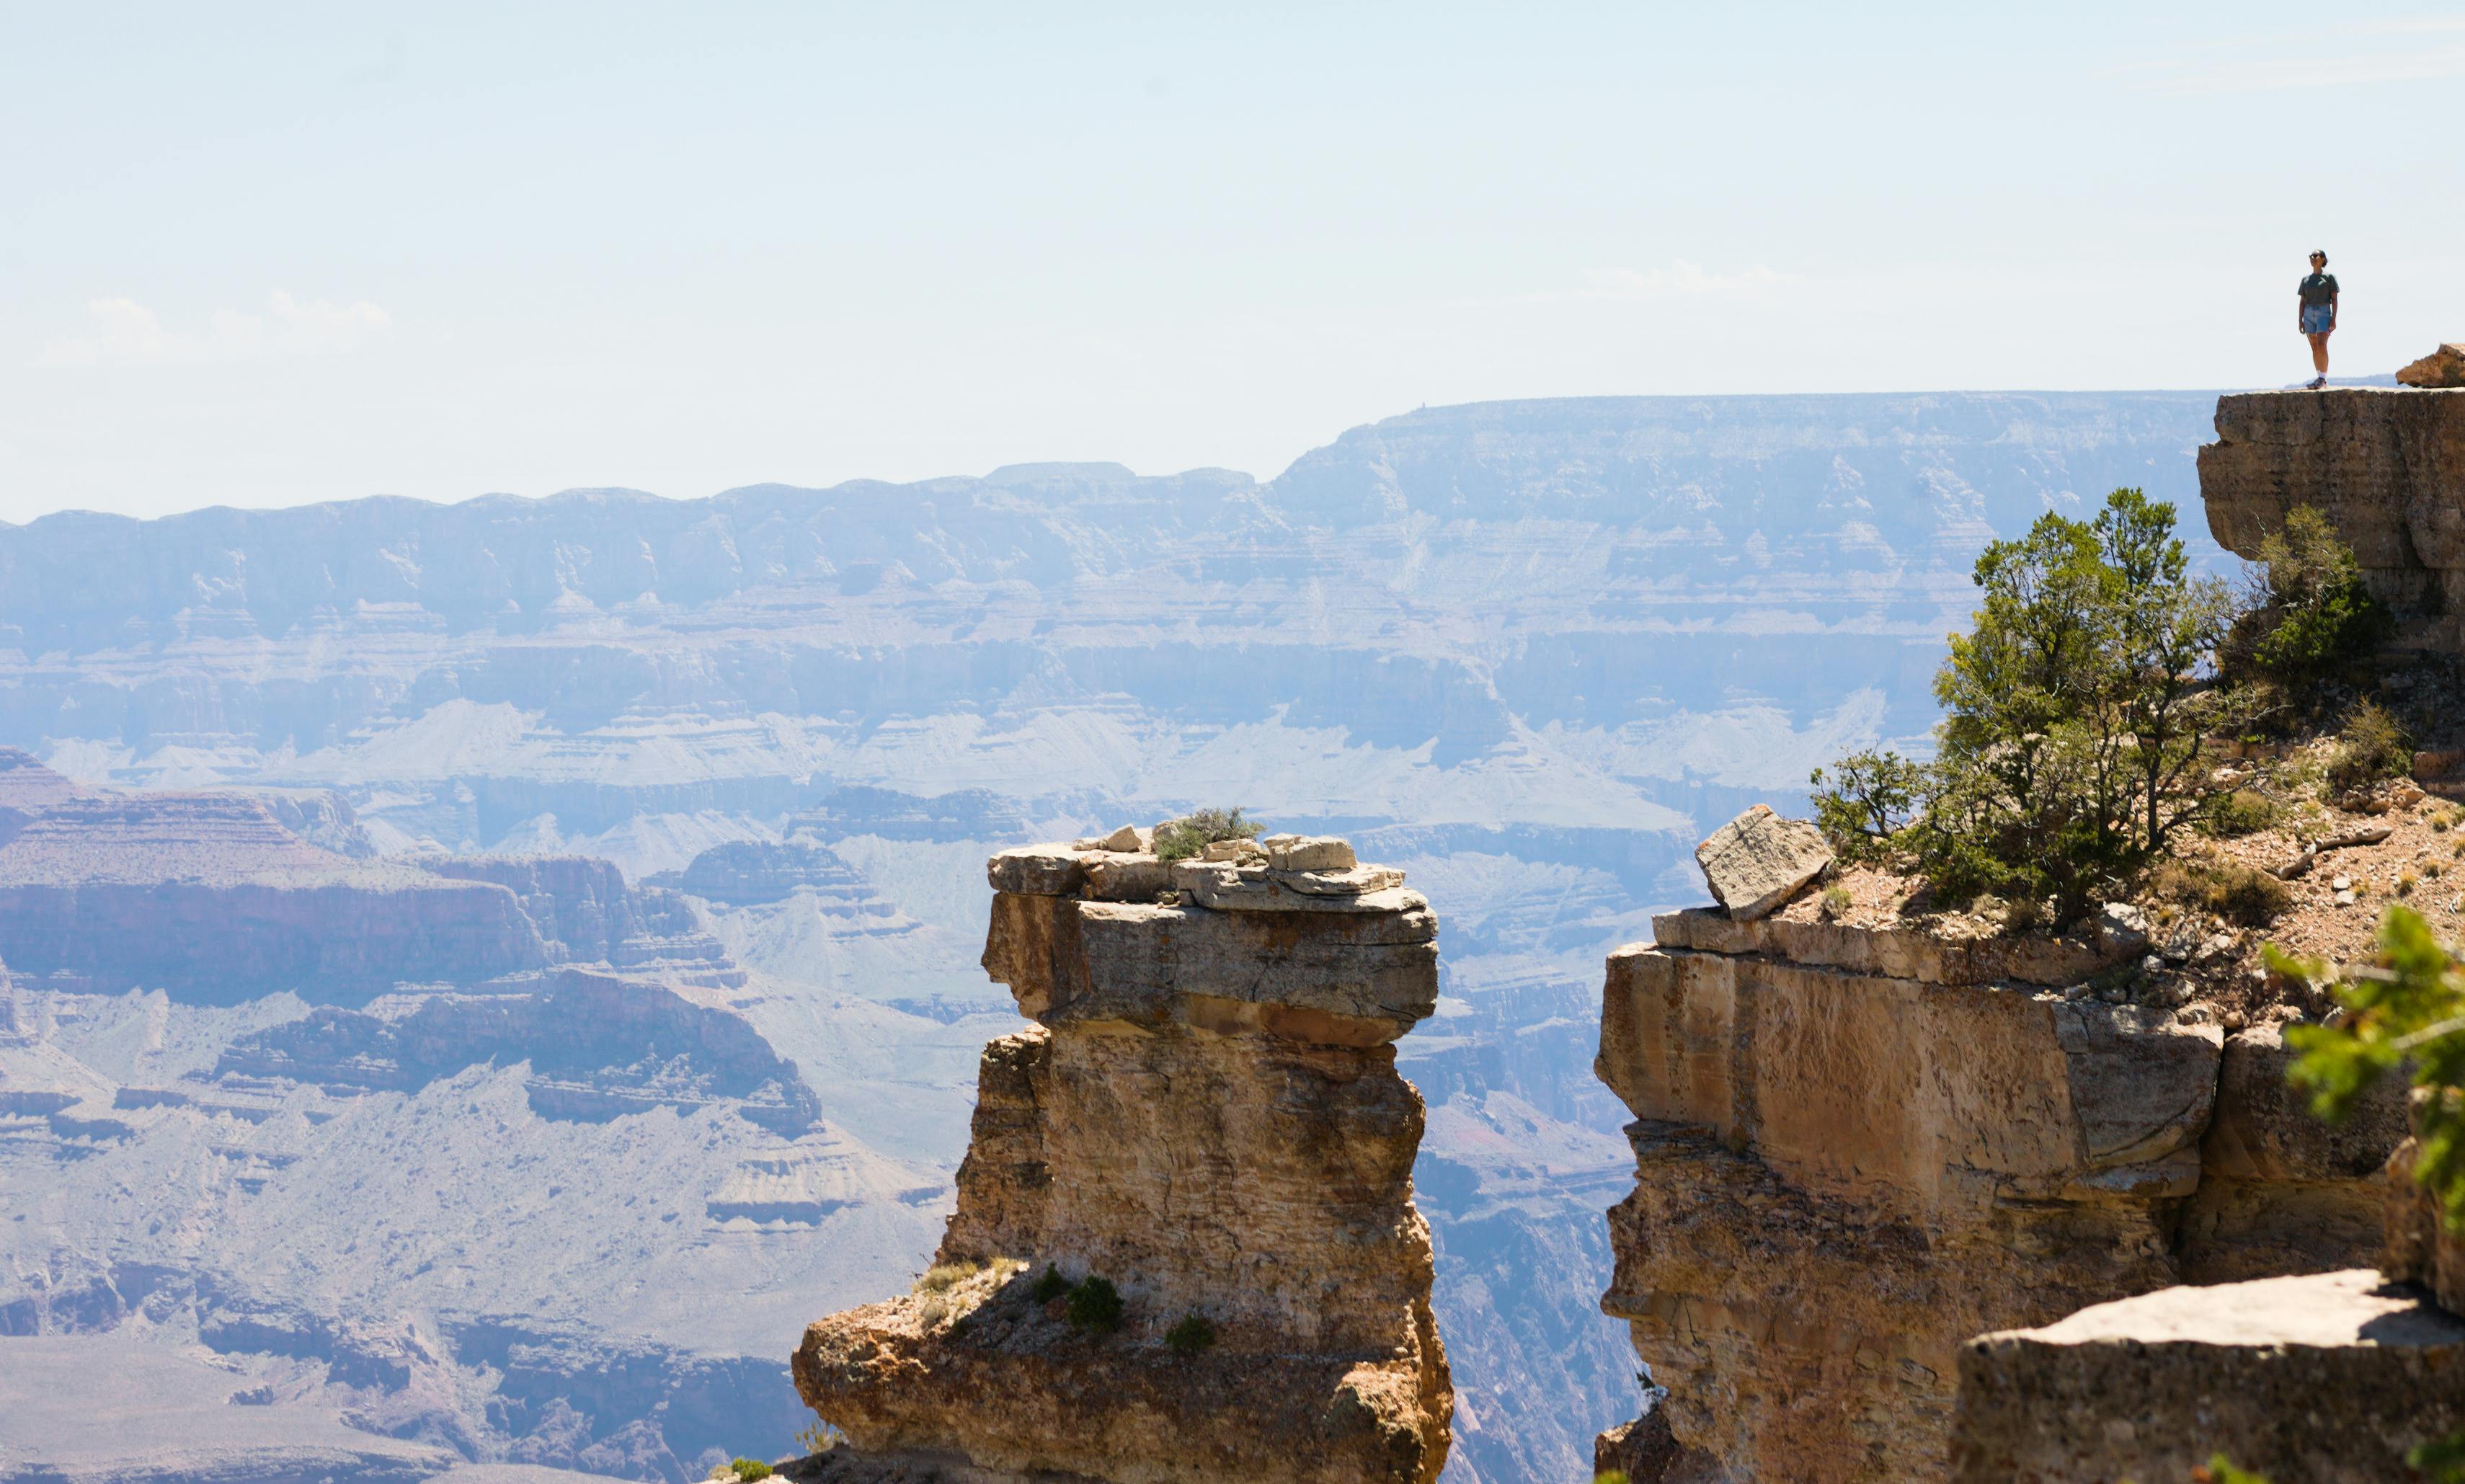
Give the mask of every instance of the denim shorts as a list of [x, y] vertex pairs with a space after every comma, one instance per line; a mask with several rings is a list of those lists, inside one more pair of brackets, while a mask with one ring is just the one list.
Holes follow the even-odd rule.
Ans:
[[2302, 305], [2299, 312], [2300, 332], [2307, 335], [2330, 331], [2334, 309], [2330, 304]]

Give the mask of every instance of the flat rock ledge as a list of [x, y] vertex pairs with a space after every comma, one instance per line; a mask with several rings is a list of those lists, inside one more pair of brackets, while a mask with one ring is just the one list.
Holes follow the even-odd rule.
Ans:
[[2278, 1479], [2328, 1484], [2376, 1484], [2411, 1477], [2404, 1456], [2414, 1446], [2465, 1429], [2465, 1320], [2435, 1307], [2418, 1288], [2388, 1284], [2378, 1271], [2361, 1269], [2207, 1287], [2180, 1287], [2088, 1308], [2046, 1327], [1984, 1335], [1963, 1348], [1952, 1448], [1954, 1484], [2108, 1484], [2115, 1479], [2177, 1480], [2222, 1451], [2239, 1467]]
[[[1447, 1456], [1453, 1390], [1429, 1299], [1432, 1261], [1428, 1227], [1411, 1204], [1410, 1173], [1425, 1119], [1420, 1096], [1396, 1073], [1393, 1042], [1436, 1007], [1436, 919], [1396, 870], [1359, 863], [1343, 840], [1278, 835], [1167, 864], [1128, 829], [1099, 838], [1002, 852], [987, 864], [994, 894], [983, 963], [1036, 1026], [986, 1047], [968, 1152], [934, 1273], [913, 1293], [815, 1321], [792, 1362], [799, 1393], [850, 1445], [791, 1466], [790, 1476], [837, 1484], [1143, 1484], [1158, 1480], [1432, 1484]], [[1120, 1296], [1116, 1323], [1090, 1323], [1057, 1289], [1091, 1293], [1099, 1278]]]

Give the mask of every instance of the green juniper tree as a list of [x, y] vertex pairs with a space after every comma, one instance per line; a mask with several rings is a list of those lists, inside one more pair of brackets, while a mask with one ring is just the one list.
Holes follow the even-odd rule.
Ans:
[[2225, 719], [2232, 700], [2214, 684], [2213, 654], [2232, 617], [2225, 585], [2191, 575], [2172, 507], [2133, 489], [2118, 489], [2092, 521], [2047, 512], [2020, 538], [1993, 543], [1977, 558], [1973, 581], [1984, 591], [1971, 632], [1953, 636], [1934, 688], [1944, 712], [1934, 761], [1919, 764], [1889, 751], [1854, 753], [1813, 778], [1816, 818], [1849, 859], [1905, 854], [1948, 900], [1989, 891], [2034, 900], [2052, 896], [2065, 918], [2165, 851], [2178, 830], [2199, 814], [2214, 792], [2202, 761], [2202, 739]]

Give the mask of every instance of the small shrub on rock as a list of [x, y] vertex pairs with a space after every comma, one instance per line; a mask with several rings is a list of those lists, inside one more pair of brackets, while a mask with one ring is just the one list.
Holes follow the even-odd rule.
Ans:
[[1160, 826], [1155, 833], [1155, 852], [1160, 860], [1170, 861], [1192, 857], [1202, 853], [1207, 846], [1220, 841], [1255, 838], [1264, 827], [1244, 817], [1244, 808], [1236, 806], [1229, 810], [1208, 808]]
[[1070, 1292], [1072, 1286], [1067, 1278], [1059, 1273], [1056, 1266], [1048, 1265], [1046, 1272], [1036, 1279], [1030, 1292], [1031, 1299], [1039, 1305], [1048, 1303]]
[[1166, 1345], [1176, 1354], [1185, 1358], [1192, 1357], [1212, 1346], [1216, 1340], [1215, 1328], [1205, 1317], [1193, 1311], [1188, 1314], [1168, 1330], [1165, 1338]]
[[964, 1262], [936, 1265], [930, 1268], [915, 1282], [914, 1291], [920, 1293], [944, 1294], [981, 1270], [977, 1264]]
[[1910, 824], [1923, 796], [1925, 778], [1922, 766], [1889, 749], [1878, 752], [1869, 749], [1848, 754], [1827, 768], [1815, 768], [1810, 777], [1815, 821], [1840, 860], [1853, 864], [1888, 855], [1893, 839]]
[[2150, 881], [2156, 895], [2184, 905], [2200, 908], [2231, 921], [2250, 926], [2264, 926], [2292, 906], [2292, 891], [2283, 881], [2269, 873], [2232, 861], [2199, 862], [2176, 859], [2161, 865]]
[[2289, 513], [2284, 527], [2263, 536], [2260, 558], [2248, 571], [2246, 603], [2221, 647], [2221, 659], [2230, 673], [2293, 686], [2328, 676], [2365, 658], [2395, 631], [2391, 614], [2367, 591], [2352, 550], [2338, 539], [2328, 520], [2316, 508], [2301, 505]]
[[1115, 1285], [1106, 1278], [1091, 1275], [1069, 1291], [1066, 1310], [1069, 1322], [1075, 1327], [1099, 1334], [1109, 1334], [1118, 1330], [1122, 1322], [1124, 1304]]
[[2200, 827], [2210, 835], [2221, 838], [2234, 838], [2259, 832], [2274, 827], [2278, 821], [2280, 810], [2276, 802], [2264, 794], [2249, 789], [2239, 789], [2211, 799], [2204, 811]]
[[2002, 906], [2000, 919], [2004, 931], [2012, 936], [2024, 935], [2045, 924], [2048, 919], [2044, 903], [2034, 897], [2019, 897]]
[[1825, 886], [1821, 894], [1818, 910], [1823, 920], [1837, 920], [1846, 916], [1854, 904], [1853, 897], [1846, 887], [1836, 884]]
[[732, 1461], [729, 1468], [734, 1477], [743, 1484], [770, 1477], [774, 1471], [770, 1465], [760, 1460], [739, 1457]]
[[2352, 792], [2387, 779], [2406, 776], [2412, 768], [2411, 745], [2402, 727], [2384, 708], [2365, 700], [2348, 716], [2327, 767], [2327, 782], [2340, 793]]

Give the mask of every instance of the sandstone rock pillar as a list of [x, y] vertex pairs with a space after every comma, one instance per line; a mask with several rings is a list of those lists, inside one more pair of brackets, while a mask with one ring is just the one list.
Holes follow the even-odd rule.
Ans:
[[[1445, 1461], [1453, 1394], [1430, 1303], [1432, 1250], [1411, 1198], [1410, 1170], [1424, 1122], [1420, 1096], [1395, 1072], [1392, 1042], [1435, 1008], [1435, 918], [1395, 871], [1350, 865], [1350, 852], [1269, 840], [1277, 854], [1168, 865], [1142, 853], [1053, 846], [1003, 853], [988, 864], [995, 895], [984, 964], [1037, 1025], [986, 1048], [970, 1147], [937, 1265], [910, 1295], [814, 1322], [793, 1362], [800, 1393], [851, 1441], [794, 1471], [817, 1480], [978, 1480], [1057, 1476], [1114, 1481], [1431, 1481]], [[1323, 861], [1321, 870], [1272, 865], [1277, 859]]]

